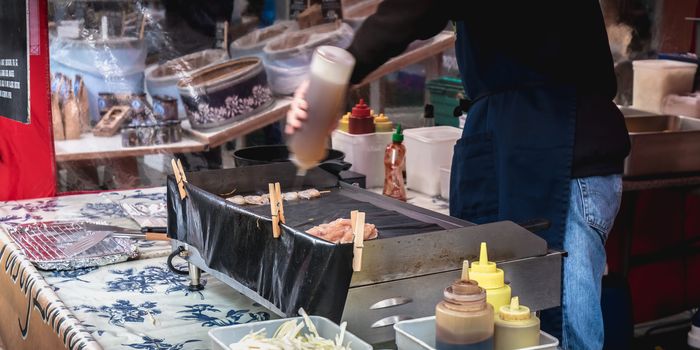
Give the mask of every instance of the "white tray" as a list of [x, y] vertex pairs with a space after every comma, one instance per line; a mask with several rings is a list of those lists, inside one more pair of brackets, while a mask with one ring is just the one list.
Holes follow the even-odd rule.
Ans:
[[[396, 333], [396, 343], [399, 350], [435, 350], [435, 316], [398, 322], [394, 326]], [[540, 334], [540, 345], [536, 346], [519, 349], [520, 350], [554, 350], [558, 349], [559, 341], [555, 338], [546, 333], [541, 331]]]
[[[228, 350], [230, 344], [238, 342], [245, 336], [253, 332], [259, 331], [261, 329], [265, 329], [268, 336], [272, 336], [277, 329], [285, 322], [293, 319], [300, 321], [301, 317], [290, 318], [259, 322], [235, 325], [231, 326], [216, 328], [209, 331], [209, 336], [211, 340], [211, 348], [217, 350]], [[340, 331], [340, 327], [328, 319], [323, 317], [315, 316], [309, 316], [316, 327], [319, 335], [327, 339], [334, 340]], [[344, 337], [344, 346], [349, 345], [352, 350], [372, 350], [371, 346], [356, 336], [350, 333], [346, 330]], [[306, 333], [306, 329], [301, 331]]]

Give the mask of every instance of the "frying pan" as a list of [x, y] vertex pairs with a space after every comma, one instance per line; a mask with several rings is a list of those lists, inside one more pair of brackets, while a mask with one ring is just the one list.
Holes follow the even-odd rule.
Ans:
[[[236, 167], [241, 167], [274, 163], [290, 162], [289, 157], [289, 152], [286, 145], [267, 145], [263, 146], [257, 146], [240, 149], [235, 151], [233, 155]], [[337, 175], [342, 171], [347, 170], [351, 167], [350, 163], [344, 162], [345, 154], [337, 150], [329, 149], [327, 157], [319, 165], [319, 167], [331, 173]]]

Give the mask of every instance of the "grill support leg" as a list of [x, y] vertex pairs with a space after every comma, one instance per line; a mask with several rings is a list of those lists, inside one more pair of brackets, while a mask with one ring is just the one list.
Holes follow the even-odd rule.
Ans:
[[204, 289], [204, 287], [201, 283], [201, 271], [198, 267], [191, 263], [188, 263], [188, 266], [190, 282], [188, 289], [190, 291], [200, 291]]

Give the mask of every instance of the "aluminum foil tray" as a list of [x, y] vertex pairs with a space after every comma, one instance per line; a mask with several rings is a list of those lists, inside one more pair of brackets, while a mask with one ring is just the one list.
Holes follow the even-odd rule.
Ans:
[[138, 255], [136, 244], [129, 239], [123, 238], [108, 237], [93, 247], [70, 258], [64, 253], [63, 249], [81, 239], [88, 237], [94, 233], [85, 229], [85, 222], [67, 222], [50, 221], [44, 222], [8, 226], [7, 230], [15, 242], [23, 251], [31, 262], [35, 264], [41, 270], [64, 270], [107, 265], [125, 261]]

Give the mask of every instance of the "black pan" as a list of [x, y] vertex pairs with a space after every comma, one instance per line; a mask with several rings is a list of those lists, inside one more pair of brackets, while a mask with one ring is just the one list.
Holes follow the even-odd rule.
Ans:
[[[240, 149], [235, 151], [233, 155], [236, 167], [241, 167], [257, 165], [262, 165], [274, 163], [290, 162], [289, 157], [289, 152], [286, 145], [267, 145], [263, 146], [257, 146]], [[325, 170], [337, 175], [341, 171], [349, 169], [351, 164], [344, 162], [345, 154], [337, 150], [329, 149], [327, 157], [323, 160], [319, 166]]]

